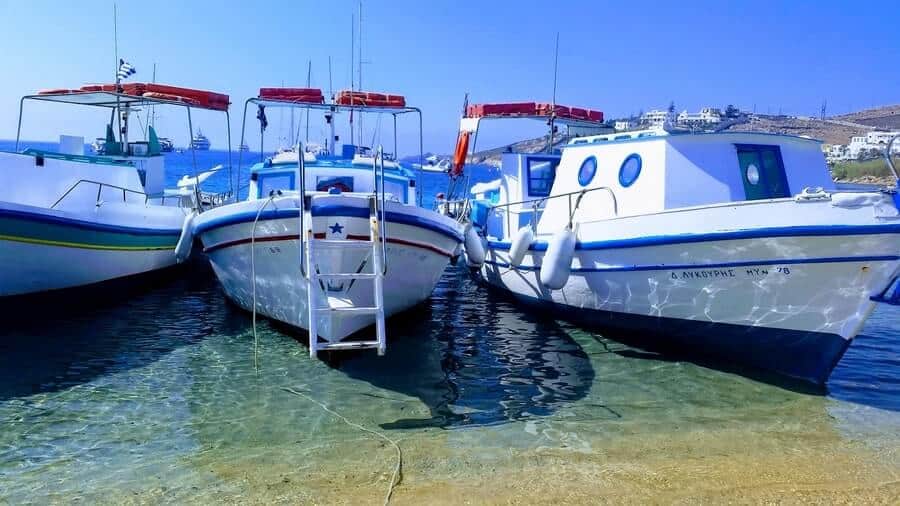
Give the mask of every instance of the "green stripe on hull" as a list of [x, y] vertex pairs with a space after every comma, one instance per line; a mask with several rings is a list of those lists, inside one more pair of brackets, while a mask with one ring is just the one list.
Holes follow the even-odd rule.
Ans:
[[179, 239], [179, 234], [166, 233], [156, 234], [131, 234], [123, 232], [92, 230], [59, 224], [42, 223], [6, 217], [0, 217], [0, 240], [65, 247], [88, 249], [119, 250], [163, 250], [174, 249]]

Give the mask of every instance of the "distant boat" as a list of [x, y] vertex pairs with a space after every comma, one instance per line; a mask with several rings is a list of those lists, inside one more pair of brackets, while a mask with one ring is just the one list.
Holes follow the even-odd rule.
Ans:
[[245, 143], [244, 143], [239, 146], [239, 150], [241, 151], [245, 151], [245, 152], [249, 151], [249, 146]]
[[198, 130], [197, 134], [192, 139], [191, 145], [194, 150], [201, 150], [205, 151], [210, 149], [210, 142], [208, 138], [203, 135], [202, 131]]
[[160, 144], [160, 148], [161, 152], [172, 152], [174, 149], [174, 143], [171, 139], [163, 137], [159, 137], [158, 140]]

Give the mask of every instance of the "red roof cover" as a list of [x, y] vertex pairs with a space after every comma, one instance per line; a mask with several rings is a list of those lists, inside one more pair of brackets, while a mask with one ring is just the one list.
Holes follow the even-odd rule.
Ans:
[[324, 103], [324, 97], [321, 89], [311, 88], [281, 88], [270, 87], [266, 88], [260, 88], [258, 97], [262, 99], [278, 101], [283, 101], [307, 103], [315, 103], [319, 104]]
[[[185, 103], [192, 106], [221, 111], [226, 111], [231, 103], [228, 95], [202, 90], [152, 83], [121, 83], [118, 91], [123, 94], [131, 96]], [[116, 93], [116, 84], [87, 84], [76, 90], [60, 89], [42, 90], [38, 93], [43, 95], [100, 92]]]
[[400, 95], [395, 95], [371, 92], [355, 91], [344, 90], [338, 93], [335, 99], [335, 103], [341, 105], [355, 105], [377, 107], [396, 107], [401, 108], [406, 106], [405, 98]]
[[520, 103], [490, 104], [470, 104], [466, 110], [466, 117], [473, 118], [496, 117], [550, 117], [552, 111], [556, 117], [562, 119], [595, 122], [603, 122], [603, 112], [581, 108], [558, 105], [553, 105], [546, 103], [522, 102]]

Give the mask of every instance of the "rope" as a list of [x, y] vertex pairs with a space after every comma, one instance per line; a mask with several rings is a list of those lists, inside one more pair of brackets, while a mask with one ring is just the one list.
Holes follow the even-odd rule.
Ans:
[[271, 203], [276, 195], [276, 192], [271, 192], [267, 200], [259, 209], [254, 220], [251, 233], [251, 272], [252, 294], [252, 330], [254, 341], [254, 366], [258, 369], [258, 340], [256, 320], [257, 316], [256, 274], [255, 267], [255, 236], [257, 224], [262, 211]]
[[331, 409], [325, 404], [302, 392], [293, 389], [289, 387], [282, 387], [282, 389], [295, 395], [300, 396], [317, 405], [325, 411], [342, 420], [347, 424], [364, 432], [375, 436], [391, 444], [396, 450], [397, 460], [383, 504], [388, 506], [395, 486], [399, 483], [402, 478], [402, 451], [398, 443], [379, 432], [367, 428], [350, 420]]

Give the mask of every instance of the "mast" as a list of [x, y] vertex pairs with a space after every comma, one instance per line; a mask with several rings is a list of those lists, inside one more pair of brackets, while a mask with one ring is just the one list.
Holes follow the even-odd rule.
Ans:
[[[358, 50], [359, 51], [358, 58], [358, 78], [357, 82], [359, 91], [363, 91], [362, 80], [363, 54], [362, 45], [363, 47], [362, 28], [363, 24], [362, 17], [362, 0], [359, 0], [359, 6], [358, 35], [359, 39]], [[358, 120], [358, 129], [359, 131], [358, 136], [362, 144], [363, 136], [363, 114], [360, 112]]]
[[117, 6], [114, 2], [114, 47], [115, 61], [114, 72], [116, 87], [116, 114], [117, 126], [120, 142], [122, 141], [122, 128], [120, 110], [119, 88], [120, 80], [118, 76], [119, 65], [119, 61], [117, 45]]
[[[306, 112], [306, 116], [305, 120], [306, 126], [305, 138], [305, 142], [308, 146], [309, 140], [309, 109], [307, 106]], [[306, 85], [308, 89], [311, 85], [311, 60], [308, 60], [308, 71]]]
[[557, 32], [556, 37], [554, 67], [553, 92], [552, 96], [551, 109], [549, 124], [550, 129], [549, 136], [549, 141], [547, 149], [547, 153], [552, 153], [554, 140], [554, 122], [556, 114], [555, 108], [556, 102], [557, 83], [559, 39], [559, 32]]
[[[155, 129], [155, 105], [154, 105], [152, 106], [151, 107], [151, 111], [150, 126], [153, 126]], [[152, 82], [155, 83], [156, 81], [156, 62], [153, 63]]]
[[[355, 19], [353, 14], [351, 14], [351, 53], [350, 70], [351, 84], [350, 88], [351, 92], [351, 107], [353, 104], [352, 92], [355, 91], [354, 82], [354, 68], [355, 48], [355, 44], [354, 40], [355, 36]], [[350, 145], [354, 144], [353, 110], [351, 108], [349, 117], [350, 129]]]

